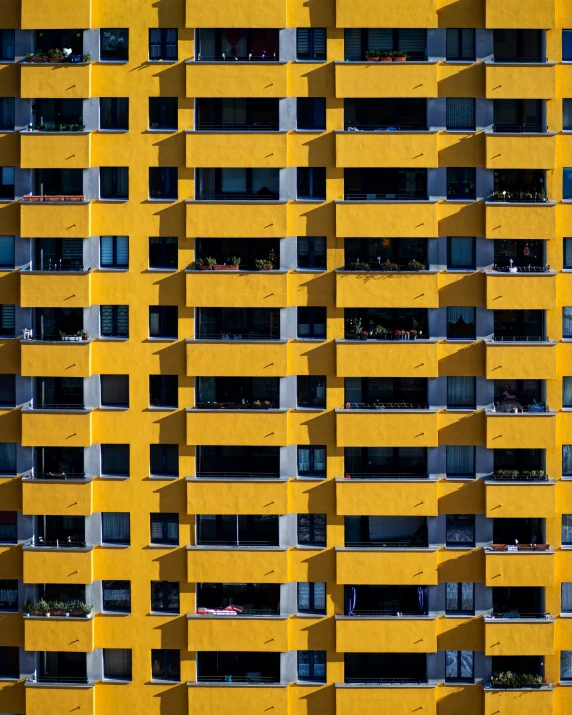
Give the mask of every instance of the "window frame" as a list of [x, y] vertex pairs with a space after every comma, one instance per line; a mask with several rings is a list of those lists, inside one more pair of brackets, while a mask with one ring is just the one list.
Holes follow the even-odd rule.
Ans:
[[[171, 167], [155, 166], [149, 168], [148, 176], [149, 186], [149, 201], [178, 201], [178, 167]], [[166, 184], [171, 184], [171, 188], [167, 194]], [[160, 184], [160, 190], [157, 188]]]
[[[477, 197], [476, 192], [476, 167], [447, 167], [446, 171], [447, 193], [447, 200], [456, 201], [475, 201]], [[468, 193], [465, 192], [463, 187], [468, 184], [473, 184], [473, 190]], [[450, 185], [457, 184], [457, 193], [450, 193]], [[467, 179], [467, 171], [469, 177]]]
[[[447, 236], [447, 270], [456, 271], [476, 271], [476, 238], [467, 236]], [[472, 248], [471, 265], [453, 265], [452, 258], [452, 241], [455, 239], [469, 239], [472, 243]]]
[[[158, 544], [166, 546], [178, 546], [180, 541], [180, 536], [179, 532], [180, 522], [178, 513], [174, 512], [169, 513], [163, 512], [152, 512], [150, 515], [150, 544]], [[177, 539], [168, 539], [168, 533], [169, 523], [176, 523], [177, 529]], [[153, 524], [161, 526], [162, 533], [161, 540], [159, 541], [154, 540], [153, 533]], [[173, 519], [170, 517], [176, 517], [176, 521]]]
[[[125, 63], [129, 61], [129, 28], [100, 28], [99, 39], [99, 46], [100, 52], [98, 61], [104, 63], [108, 62], [111, 63]], [[124, 56], [121, 56], [122, 53], [112, 57], [105, 56], [104, 53], [110, 50], [104, 50], [103, 47], [104, 36], [106, 32], [116, 34], [120, 32], [127, 36], [118, 40], [118, 43], [125, 42], [125, 51]]]
[[[123, 202], [129, 200], [129, 166], [103, 166], [99, 168], [99, 200], [104, 201], [112, 201]], [[111, 183], [112, 189], [110, 195], [105, 195], [102, 193], [104, 182], [104, 176], [111, 171]], [[126, 194], [121, 194], [119, 190], [120, 184], [125, 180], [126, 186]]]
[[[150, 468], [149, 475], [163, 478], [174, 478], [179, 476], [179, 456], [178, 443], [172, 444], [150, 444], [150, 462], [149, 460]], [[167, 453], [171, 450], [176, 450], [177, 472], [172, 472], [168, 471], [166, 466], [170, 458], [173, 458]], [[160, 461], [164, 468], [165, 471], [157, 472], [152, 469], [153, 461], [153, 451], [160, 452]]]
[[[476, 520], [474, 514], [446, 514], [446, 527], [445, 542], [446, 548], [474, 548], [476, 544]], [[453, 540], [449, 538], [449, 534], [456, 528], [457, 531], [463, 527], [461, 523], [455, 525], [455, 519], [460, 517], [463, 517], [466, 521], [467, 525], [472, 526], [472, 534], [473, 538], [469, 541]]]
[[[445, 587], [445, 613], [449, 615], [475, 615], [475, 582], [446, 582]], [[458, 609], [447, 609], [447, 586], [450, 584], [455, 584], [457, 588], [457, 603]], [[464, 583], [472, 585], [472, 609], [462, 609], [463, 601], [462, 588]]]
[[[149, 339], [168, 340], [178, 340], [178, 306], [168, 306], [164, 305], [154, 306], [149, 306]], [[169, 322], [169, 311], [171, 311], [175, 317], [177, 329], [176, 334], [170, 334], [167, 330], [167, 326]], [[151, 316], [155, 314], [158, 315], [159, 326], [159, 330], [156, 334], [151, 332]]]
[[[102, 611], [112, 613], [131, 613], [131, 580], [102, 580]], [[106, 590], [111, 591], [124, 591], [128, 592], [128, 604], [127, 608], [120, 608], [114, 609], [106, 608], [106, 600], [105, 596]], [[119, 584], [127, 584], [127, 587], [123, 586]], [[107, 605], [109, 605], [109, 598], [107, 601]]]
[[[100, 235], [100, 259], [99, 261], [101, 270], [111, 269], [116, 270], [128, 270], [129, 266], [129, 236], [115, 235], [111, 236], [107, 235]], [[111, 239], [112, 251], [112, 263], [103, 263], [102, 258], [103, 254], [102, 247], [104, 239]], [[126, 252], [127, 256], [127, 263], [118, 263], [118, 239], [125, 239]]]
[[[327, 611], [327, 582], [297, 582], [297, 613], [326, 615]], [[308, 600], [309, 604], [307, 609], [300, 606], [300, 586], [308, 586]], [[316, 598], [316, 586], [318, 585], [323, 586], [324, 591], [323, 595], [324, 607], [319, 609], [315, 604]]]
[[[327, 62], [327, 28], [313, 27], [308, 27], [306, 28], [297, 28], [296, 33], [296, 58], [298, 61], [319, 62]], [[316, 51], [316, 35], [319, 33], [323, 33], [324, 52], [324, 57], [315, 57]], [[303, 33], [307, 33], [308, 52], [306, 57], [301, 51], [300, 47], [302, 35]]]
[[[129, 338], [129, 305], [109, 304], [104, 305], [100, 305], [100, 337], [104, 338], [127, 339]], [[119, 318], [119, 309], [125, 309], [127, 326], [125, 333], [122, 333], [119, 327], [119, 322], [125, 322], [125, 318]], [[104, 320], [111, 320], [111, 332], [108, 332], [104, 325], [103, 308], [105, 312], [109, 311], [112, 315]]]
[[[130, 512], [101, 512], [101, 539], [102, 545], [108, 544], [122, 546], [131, 546], [131, 529]], [[127, 537], [123, 534], [117, 537], [111, 537], [105, 533], [107, 519], [121, 514], [124, 522], [121, 526], [121, 530], [127, 528]]]
[[[297, 650], [297, 681], [300, 682], [326, 683], [327, 679], [327, 652], [324, 650]], [[309, 674], [306, 676], [300, 674], [300, 667], [305, 664], [309, 669]], [[324, 669], [324, 676], [316, 676], [316, 669], [322, 665]], [[308, 657], [308, 663], [303, 663], [301, 656]], [[317, 662], [317, 655], [320, 654], [320, 660], [324, 659], [323, 662]]]
[[[130, 403], [130, 385], [129, 374], [100, 374], [100, 409], [103, 408], [129, 409]], [[127, 402], [116, 400], [111, 402], [105, 401], [103, 396], [104, 390], [104, 382], [108, 378], [112, 378], [118, 381], [118, 387], [120, 387], [122, 391], [125, 386], [125, 381], [127, 385]], [[120, 385], [118, 379], [119, 378], [126, 378], [126, 380], [122, 380]], [[107, 386], [106, 390], [110, 389]]]
[[[101, 457], [101, 477], [123, 477], [128, 478], [130, 475], [130, 444], [101, 443], [100, 447]], [[104, 460], [104, 448], [108, 449], [109, 448], [127, 448], [127, 472], [115, 471], [109, 471], [104, 467], [104, 463], [107, 459], [112, 460], [109, 456]], [[119, 458], [124, 460], [125, 455]]]
[[[322, 410], [326, 409], [327, 401], [327, 375], [297, 375], [297, 408], [302, 409], [313, 409]], [[300, 404], [300, 382], [306, 380], [308, 381], [307, 391], [309, 398], [310, 404]], [[323, 402], [316, 402], [317, 399], [316, 394], [317, 388], [319, 387], [318, 380], [323, 380], [325, 393]]]
[[[165, 62], [174, 63], [178, 61], [178, 28], [149, 28], [148, 39], [148, 58], [149, 62]], [[175, 34], [175, 38], [174, 42], [175, 52], [174, 56], [169, 56], [167, 48], [174, 44], [167, 42], [167, 33], [172, 30]], [[159, 42], [152, 42], [152, 32], [160, 32], [160, 38]], [[152, 52], [151, 50], [153, 46], [159, 48], [160, 55], [152, 57]]]
[[[180, 615], [180, 581], [155, 580], [151, 580], [150, 585], [150, 599], [151, 607], [150, 609], [152, 613], [159, 613], [175, 615]], [[169, 607], [169, 600], [176, 591], [176, 607]], [[158, 603], [157, 593], [162, 603], [159, 608], [156, 607]]]
[[[476, 449], [474, 445], [447, 445], [446, 456], [446, 478], [457, 479], [459, 478], [464, 479], [474, 479], [476, 476]], [[456, 472], [453, 471], [449, 472], [448, 467], [448, 453], [449, 447], [468, 449], [472, 450], [473, 458], [472, 456], [473, 465], [473, 469], [472, 473], [468, 473]]]
[[[149, 404], [151, 408], [175, 409], [178, 408], [178, 375], [165, 375], [161, 374], [157, 375], [153, 374], [149, 376]], [[169, 402], [168, 395], [172, 390], [174, 393], [174, 403]], [[159, 384], [158, 394], [159, 394], [157, 399], [157, 392], [155, 388], [155, 383]]]
[[[174, 236], [166, 237], [154, 236], [149, 237], [149, 244], [148, 265], [149, 269], [159, 271], [174, 271], [178, 270], [178, 237]], [[174, 265], [170, 262], [169, 253], [174, 253]], [[155, 253], [158, 253], [158, 263], [153, 263], [151, 258], [156, 259]], [[151, 246], [158, 246], [158, 250], [154, 248]], [[168, 246], [174, 246], [174, 248], [169, 249]]]
[[[7, 166], [0, 166], [0, 201], [10, 202], [15, 200], [15, 167]], [[11, 170], [12, 183], [8, 182], [4, 183], [4, 173], [5, 169], [9, 174]]]
[[[448, 306], [447, 309], [446, 321], [447, 319], [446, 332], [447, 330], [446, 339], [448, 341], [475, 341], [477, 338], [477, 328], [476, 321], [477, 315], [475, 306]], [[451, 336], [449, 333], [449, 327], [450, 323], [449, 316], [449, 310], [454, 309], [459, 307], [464, 309], [463, 310], [473, 310], [473, 316], [474, 334], [470, 336]], [[470, 325], [470, 323], [465, 323], [466, 325]]]
[[[445, 118], [446, 126], [446, 131], [472, 132], [476, 131], [476, 98], [452, 97], [446, 97], [446, 114]], [[472, 126], [450, 126], [449, 121], [449, 106], [453, 107], [452, 100], [457, 101], [472, 101], [472, 109], [473, 121]]]
[[[132, 648], [103, 648], [103, 681], [109, 681], [132, 682]], [[111, 651], [125, 651], [129, 653], [129, 675], [124, 676], [115, 674], [111, 675], [106, 674], [106, 654], [109, 657]]]
[[[462, 650], [447, 650], [445, 653], [445, 668], [447, 668], [447, 654], [452, 653], [456, 653], [456, 665], [457, 675], [453, 677], [445, 675], [445, 683], [473, 683], [475, 679], [474, 672], [475, 674], [474, 657], [474, 651]], [[472, 672], [471, 676], [462, 676], [462, 653], [471, 653], [471, 658]]]
[[[476, 377], [472, 376], [447, 376], [447, 410], [459, 410], [472, 411], [476, 410], [477, 402], [477, 394]], [[470, 404], [456, 404], [453, 402], [450, 403], [449, 394], [450, 396], [449, 387], [455, 383], [452, 382], [458, 379], [472, 381], [472, 396], [473, 398]]]
[[[303, 546], [320, 547], [325, 548], [327, 545], [327, 514], [307, 513], [297, 515], [297, 546]], [[301, 522], [306, 519], [308, 520], [308, 541], [301, 540], [300, 532]], [[323, 527], [324, 537], [323, 542], [316, 537], [316, 532]], [[317, 523], [318, 519], [323, 522], [323, 526]]]
[[[323, 271], [327, 271], [327, 237], [323, 236], [297, 236], [297, 268], [302, 270]], [[300, 250], [300, 238], [308, 242], [308, 265], [300, 265], [300, 259], [301, 255]], [[323, 242], [323, 248], [324, 264], [319, 266], [316, 262], [316, 245], [317, 241]]]
[[[16, 407], [16, 374], [0, 374], [0, 408], [11, 408]], [[8, 392], [8, 387], [10, 392], [10, 401], [4, 401], [3, 398], [4, 392]], [[4, 382], [10, 382], [10, 385], [3, 385]]]
[[[296, 126], [297, 131], [319, 132], [326, 131], [326, 97], [297, 97]], [[306, 114], [308, 119], [306, 123], [312, 126], [300, 126], [300, 114]], [[301, 103], [306, 103], [305, 108], [301, 112]], [[323, 117], [323, 123], [316, 120]]]
[[[151, 681], [170, 682], [180, 682], [181, 675], [180, 668], [180, 650], [176, 649], [151, 649]], [[176, 678], [168, 677], [169, 666], [173, 665], [168, 662], [170, 657], [174, 657], [175, 653], [178, 666], [178, 673]], [[153, 662], [155, 658], [160, 662], [163, 669], [163, 675], [158, 676], [153, 674]]]
[[[320, 340], [325, 341], [327, 338], [327, 307], [323, 306], [297, 306], [297, 339], [303, 340], [307, 339]], [[308, 333], [304, 335], [300, 335], [300, 325], [308, 325]], [[324, 325], [324, 333], [320, 334], [316, 333], [316, 325]], [[301, 313], [302, 312], [307, 311], [308, 319], [300, 321]], [[320, 320], [320, 316], [323, 312], [323, 320]]]
[[[129, 131], [129, 97], [99, 97], [99, 130], [105, 132], [124, 132]], [[113, 126], [103, 126], [103, 121], [102, 101], [109, 101], [111, 105], [109, 113], [113, 120]], [[118, 118], [120, 115], [121, 110], [119, 104], [120, 99], [127, 102], [126, 109], [126, 126], [121, 126]]]
[[[305, 477], [326, 477], [327, 471], [327, 445], [298, 445], [297, 450], [297, 475]], [[309, 453], [309, 457], [308, 461], [310, 465], [310, 471], [300, 471], [300, 452], [307, 449]], [[318, 450], [324, 450], [324, 462], [325, 466], [323, 470], [316, 470], [314, 466], [316, 461], [315, 452]]]
[[[327, 193], [327, 180], [325, 167], [297, 167], [297, 187], [296, 200], [301, 201], [322, 202], [326, 201]], [[307, 192], [301, 192], [300, 187], [307, 181], [308, 187], [308, 195], [303, 195]], [[322, 180], [323, 182], [323, 192], [318, 190], [322, 188]], [[307, 177], [305, 177], [307, 171]]]
[[[476, 61], [476, 47], [475, 28], [447, 28], [446, 37], [446, 62], [457, 62], [468, 63]], [[472, 41], [473, 51], [471, 57], [464, 57], [464, 33], [471, 32], [472, 34]], [[449, 39], [450, 35], [453, 32], [457, 33], [454, 44], [456, 45], [457, 57], [450, 57]]]

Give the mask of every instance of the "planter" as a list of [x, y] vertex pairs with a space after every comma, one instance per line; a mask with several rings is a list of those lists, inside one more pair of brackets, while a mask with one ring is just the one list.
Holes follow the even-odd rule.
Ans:
[[42, 611], [38, 611], [34, 612], [31, 612], [31, 615], [35, 616], [44, 617], [46, 616], [46, 612]]
[[48, 62], [49, 61], [51, 63], [62, 63], [64, 58], [49, 58]]
[[214, 270], [217, 271], [237, 271], [239, 270], [239, 266], [231, 265], [218, 265], [218, 264], [214, 266]]
[[393, 57], [393, 62], [404, 62], [406, 61], [406, 57]]
[[202, 266], [198, 266], [198, 270], [203, 271], [207, 271], [211, 270], [209, 266], [201, 265]]
[[366, 60], [368, 62], [378, 62], [382, 59], [379, 57], [367, 57]]
[[392, 58], [390, 57], [381, 57], [379, 61], [384, 62], [392, 62]]
[[83, 617], [86, 615], [82, 612], [77, 612], [71, 611], [69, 614], [70, 617]]
[[57, 610], [59, 611], [52, 611], [50, 612], [50, 616], [55, 616], [53, 617], [60, 616], [65, 616], [66, 614], [66, 612], [65, 611], [61, 611]]

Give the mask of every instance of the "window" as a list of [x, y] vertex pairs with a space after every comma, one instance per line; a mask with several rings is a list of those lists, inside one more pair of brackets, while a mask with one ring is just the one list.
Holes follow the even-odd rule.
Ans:
[[568, 681], [572, 680], [572, 650], [561, 650], [561, 666], [560, 677], [561, 681]]
[[101, 337], [127, 338], [129, 335], [129, 305], [100, 305]]
[[101, 516], [102, 520], [102, 543], [108, 543], [126, 545], [130, 544], [130, 512], [102, 512]]
[[178, 407], [178, 375], [149, 375], [150, 406], [159, 407]]
[[163, 338], [176, 339], [178, 336], [178, 311], [177, 306], [149, 306], [149, 335], [153, 338]]
[[297, 99], [297, 128], [300, 130], [326, 130], [326, 99], [322, 97], [301, 97]]
[[563, 338], [572, 338], [572, 307], [563, 307]]
[[326, 28], [297, 28], [297, 60], [326, 60]]
[[0, 97], [0, 130], [5, 131], [15, 130], [15, 99], [12, 97]]
[[448, 514], [446, 517], [446, 546], [474, 546], [475, 542], [475, 516], [472, 514], [466, 515]]
[[179, 518], [177, 513], [151, 513], [150, 518], [151, 543], [155, 544], [178, 545], [179, 541]]
[[15, 245], [14, 236], [0, 236], [0, 270], [11, 269], [15, 268]]
[[155, 444], [150, 446], [150, 471], [152, 475], [163, 476], [178, 476], [178, 444]]
[[0, 611], [18, 611], [18, 580], [0, 580]]
[[176, 270], [178, 266], [178, 241], [177, 237], [151, 237], [149, 240], [149, 268], [172, 270]]
[[326, 237], [302, 236], [298, 236], [297, 241], [297, 267], [301, 268], [326, 269]]
[[297, 586], [298, 596], [298, 604], [297, 606], [298, 612], [307, 613], [326, 614], [326, 582], [299, 582]]
[[326, 476], [326, 446], [298, 446], [298, 476]]
[[152, 673], [152, 679], [175, 681], [180, 681], [180, 651], [168, 649], [152, 649], [151, 653]]
[[129, 167], [100, 167], [100, 198], [111, 200], [128, 200], [129, 196]]
[[132, 681], [132, 653], [131, 649], [113, 649], [103, 648], [103, 675], [105, 679], [110, 679]]
[[474, 671], [473, 667], [474, 659], [474, 653], [471, 651], [446, 651], [446, 669], [445, 678], [446, 682], [472, 682], [474, 678]]
[[297, 172], [297, 198], [307, 200], [325, 201], [326, 197], [326, 169], [322, 167], [298, 167]]
[[100, 29], [100, 61], [128, 61], [129, 39], [129, 30], [125, 28], [111, 28], [107, 29]]
[[459, 130], [474, 131], [476, 127], [475, 120], [475, 100], [470, 98], [447, 98], [446, 103], [446, 126], [447, 130]]
[[101, 407], [108, 407], [129, 408], [129, 375], [109, 375], [103, 374], [100, 376], [101, 392]]
[[447, 409], [476, 409], [476, 377], [456, 377], [447, 377]]
[[563, 199], [572, 199], [572, 168], [568, 167], [563, 169]]
[[17, 472], [17, 447], [16, 443], [0, 442], [0, 475], [15, 475]]
[[19, 647], [10, 647], [2, 646], [0, 649], [0, 678], [20, 678], [19, 655]]
[[447, 267], [451, 270], [474, 270], [476, 266], [475, 237], [448, 237]]
[[15, 305], [1, 304], [0, 307], [0, 337], [5, 338], [15, 338]]
[[149, 167], [149, 195], [150, 199], [175, 200], [178, 198], [178, 171], [176, 167]]
[[0, 200], [14, 200], [15, 196], [15, 171], [14, 167], [0, 167]]
[[563, 99], [562, 118], [563, 130], [572, 130], [572, 99]]
[[344, 61], [364, 61], [367, 50], [378, 50], [394, 52], [399, 51], [406, 52], [408, 61], [426, 61], [427, 35], [427, 29], [403, 29], [390, 27], [370, 29], [360, 28], [346, 28], [344, 32]]
[[149, 97], [149, 129], [173, 130], [177, 130], [178, 126], [178, 97]]
[[298, 680], [326, 683], [326, 651], [298, 651]]
[[100, 266], [103, 268], [128, 268], [129, 262], [129, 257], [128, 236], [100, 236]]
[[469, 339], [473, 340], [476, 338], [475, 315], [475, 307], [447, 307], [447, 339]]
[[561, 587], [561, 612], [565, 612], [569, 613], [572, 612], [572, 582], [562, 582]]
[[160, 28], [151, 28], [149, 31], [149, 59], [153, 61], [159, 60], [168, 61], [177, 61], [178, 56], [177, 49], [177, 43], [178, 37], [176, 28], [170, 28], [166, 29]]
[[446, 585], [446, 597], [445, 610], [447, 614], [474, 614], [474, 583], [470, 582], [448, 582]]
[[179, 604], [179, 582], [159, 581], [151, 581], [151, 610], [157, 612], [179, 613], [180, 609]]
[[448, 445], [446, 449], [446, 471], [448, 477], [475, 477], [475, 450], [474, 446], [462, 446]]
[[298, 307], [297, 311], [298, 317], [298, 338], [317, 338], [326, 339], [326, 317], [327, 311], [326, 307]]
[[321, 408], [326, 408], [326, 376], [298, 376], [297, 381], [297, 403], [298, 407]]
[[129, 476], [130, 466], [130, 448], [129, 444], [101, 444], [101, 466], [103, 475], [118, 476]]
[[449, 61], [471, 61], [475, 60], [475, 29], [447, 29], [446, 34], [446, 59]]
[[0, 543], [17, 543], [17, 512], [13, 511], [0, 511]]
[[16, 407], [16, 382], [15, 375], [11, 374], [0, 374], [0, 407]]
[[103, 607], [103, 611], [129, 613], [131, 610], [131, 598], [130, 581], [126, 580], [102, 580]]
[[562, 545], [566, 545], [568, 546], [572, 545], [572, 514], [562, 514]]
[[105, 130], [129, 130], [129, 98], [125, 97], [117, 97], [108, 98], [102, 97], [100, 100], [100, 129]]
[[6, 29], [4, 30], [0, 30], [0, 61], [13, 61], [15, 58], [15, 31], [11, 29]]
[[563, 445], [562, 450], [562, 474], [568, 476], [572, 476], [572, 445]]
[[572, 408], [572, 377], [563, 377], [562, 401], [563, 407], [568, 408]]
[[562, 61], [572, 61], [572, 30], [562, 30]]
[[326, 546], [326, 514], [298, 514], [298, 545]]
[[449, 167], [447, 170], [447, 199], [462, 200], [474, 200], [476, 197], [476, 169], [473, 167], [465, 168]]

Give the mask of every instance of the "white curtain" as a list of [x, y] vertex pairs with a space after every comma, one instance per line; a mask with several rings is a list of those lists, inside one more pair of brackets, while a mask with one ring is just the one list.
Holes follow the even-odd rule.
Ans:
[[453, 476], [460, 475], [474, 476], [475, 470], [475, 451], [473, 446], [459, 446], [449, 445], [446, 452], [447, 458], [447, 475]]

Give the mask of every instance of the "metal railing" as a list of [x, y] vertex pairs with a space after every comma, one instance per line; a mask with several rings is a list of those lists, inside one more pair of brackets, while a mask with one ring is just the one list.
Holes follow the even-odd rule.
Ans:
[[552, 618], [551, 614], [547, 612], [536, 613], [532, 612], [523, 613], [519, 611], [516, 612], [512, 611], [508, 612], [498, 611], [493, 611], [488, 617], [503, 619], [536, 619], [534, 620], [543, 619], [548, 619]]
[[210, 540], [197, 539], [197, 546], [217, 546], [234, 548], [251, 547], [279, 547], [279, 540]]
[[65, 549], [68, 548], [83, 548], [87, 546], [86, 541], [69, 541], [66, 539], [57, 539], [54, 541], [45, 540], [41, 537], [33, 537], [30, 541], [31, 546], [42, 548], [42, 547], [59, 548]]
[[259, 473], [249, 472], [228, 472], [222, 471], [212, 472], [198, 471], [196, 475], [197, 478], [249, 478], [256, 479], [260, 478], [269, 479], [275, 479], [279, 478], [279, 473], [273, 472], [263, 472]]
[[533, 475], [529, 472], [520, 472], [516, 475], [512, 474], [504, 474], [494, 473], [491, 475], [493, 481], [529, 481], [533, 482], [544, 481], [548, 481], [548, 477], [543, 473], [540, 475]]
[[427, 129], [426, 123], [421, 124], [415, 123], [408, 123], [396, 125], [371, 124], [361, 123], [349, 123], [344, 125], [344, 131], [349, 132], [371, 131], [384, 132], [413, 131], [423, 132], [428, 130]]
[[86, 409], [84, 403], [42, 403], [33, 401], [29, 403], [29, 408], [35, 410], [71, 410], [82, 411]]
[[545, 342], [550, 339], [546, 336], [520, 336], [512, 335], [508, 336], [502, 335], [497, 335], [496, 333], [492, 335], [495, 342]]
[[540, 56], [524, 56], [508, 58], [497, 59], [493, 54], [492, 61], [497, 64], [507, 63], [511, 64], [516, 63], [525, 63], [544, 64], [548, 62], [547, 58], [542, 59]]
[[33, 470], [25, 476], [35, 479], [58, 480], [64, 481], [85, 479], [87, 475], [83, 472], [70, 472], [72, 473], [64, 472], [60, 473], [54, 472], [38, 472]]
[[218, 402], [208, 403], [197, 402], [196, 407], [200, 409], [221, 409], [244, 410], [262, 410], [277, 409], [279, 406], [271, 402], [268, 404], [263, 404], [261, 400], [261, 404], [256, 404], [253, 402]]
[[493, 266], [492, 270], [496, 272], [509, 273], [513, 272], [509, 269], [512, 267], [517, 269], [516, 273], [523, 273], [527, 274], [532, 273], [545, 273], [550, 272], [550, 265], [525, 265], [501, 266], [495, 263]]
[[202, 62], [200, 61], [217, 62], [227, 62], [236, 61], [243, 62], [254, 61], [259, 62], [263, 61], [272, 62], [279, 62], [278, 51], [271, 53], [266, 53], [262, 55], [255, 55], [251, 52], [249, 55], [239, 56], [214, 55], [214, 56], [203, 55], [199, 52], [195, 61]]
[[393, 617], [397, 618], [401, 616], [426, 616], [428, 615], [427, 611], [404, 611], [378, 609], [366, 610], [362, 610], [354, 609], [351, 614], [344, 614], [348, 617], [360, 617], [383, 616]]
[[262, 194], [249, 194], [241, 192], [229, 192], [220, 194], [216, 193], [204, 193], [200, 192], [196, 194], [195, 199], [199, 201], [246, 201], [250, 202], [271, 201], [275, 201], [279, 200], [279, 194], [271, 192]]
[[385, 685], [426, 684], [428, 682], [426, 677], [418, 678], [387, 678], [357, 677], [359, 678], [345, 677], [345, 684], [360, 684]]
[[383, 402], [367, 403], [347, 402], [341, 407], [347, 410], [357, 409], [364, 410], [427, 410], [429, 406], [425, 403], [393, 402]]
[[[264, 609], [250, 609], [241, 607], [242, 611], [233, 611], [238, 617], [247, 615], [250, 616], [280, 616], [280, 610], [268, 608]], [[226, 607], [216, 606], [197, 606], [197, 611], [201, 609], [206, 609], [210, 611], [224, 611]], [[217, 615], [212, 613], [203, 614], [197, 613], [197, 615]]]
[[224, 683], [269, 683], [280, 683], [280, 677], [266, 676], [247, 676], [225, 675], [223, 676], [197, 675], [197, 682]]
[[420, 194], [412, 193], [398, 194], [400, 193], [378, 193], [374, 192], [368, 193], [355, 193], [345, 193], [344, 198], [345, 201], [376, 201], [380, 200], [403, 201], [428, 201], [427, 193]]
[[197, 335], [197, 340], [211, 340], [230, 341], [234, 340], [253, 341], [280, 341], [280, 335], [262, 334], [256, 332], [242, 333], [236, 333], [232, 331], [224, 331], [219, 333], [211, 333]]
[[356, 548], [428, 548], [428, 543], [426, 540], [422, 542], [414, 540], [377, 541], [360, 542], [358, 541], [345, 541], [345, 547]]
[[48, 258], [46, 262], [42, 261], [38, 262], [34, 261], [30, 265], [26, 266], [21, 269], [24, 272], [32, 271], [43, 272], [89, 272], [89, 268], [84, 267], [83, 262], [81, 259], [74, 260], [54, 259]]
[[508, 123], [505, 124], [502, 123], [498, 124], [493, 124], [493, 132], [498, 133], [545, 133], [548, 131], [548, 127], [540, 124], [521, 124], [517, 125]]
[[54, 683], [63, 684], [67, 683], [72, 684], [88, 684], [89, 680], [88, 680], [87, 676], [55, 676], [44, 674], [38, 674], [36, 677], [36, 682], [47, 683]]
[[266, 131], [275, 132], [279, 131], [279, 122], [267, 124], [245, 124], [237, 122], [232, 123], [216, 124], [202, 123], [198, 123], [196, 127], [196, 131], [231, 132], [258, 132]]
[[35, 195], [29, 194], [22, 197], [23, 202], [85, 202], [86, 198], [85, 195]]
[[428, 476], [426, 472], [413, 473], [403, 472], [396, 473], [382, 472], [368, 472], [364, 473], [354, 472], [346, 472], [344, 477], [351, 479], [381, 479], [385, 478], [392, 479], [400, 478], [407, 479], [428, 479]]
[[486, 200], [490, 202], [505, 203], [545, 203], [548, 201], [547, 197], [530, 191], [510, 191], [494, 191]]

